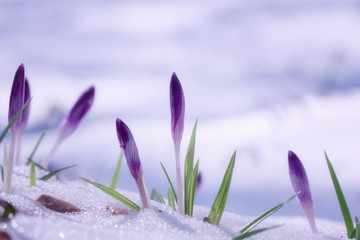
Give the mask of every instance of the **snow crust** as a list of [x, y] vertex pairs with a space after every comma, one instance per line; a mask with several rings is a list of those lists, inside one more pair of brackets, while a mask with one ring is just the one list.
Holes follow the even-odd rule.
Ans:
[[[106, 211], [106, 206], [126, 208], [119, 202], [92, 186], [79, 180], [75, 181], [65, 181], [54, 178], [46, 182], [38, 180], [36, 186], [30, 188], [28, 174], [31, 170], [25, 166], [15, 168], [13, 188], [10, 195], [1, 194], [1, 198], [12, 203], [20, 212], [8, 223], [1, 223], [1, 228], [5, 230], [15, 239], [109, 239], [232, 239], [244, 225], [254, 219], [254, 217], [246, 216], [225, 212], [219, 226], [203, 222], [203, 218], [207, 216], [209, 209], [201, 206], [195, 206], [194, 217], [183, 216], [176, 212], [166, 205], [153, 201], [150, 209], [143, 209], [139, 212], [131, 212], [127, 215], [113, 216]], [[334, 239], [346, 239], [345, 227], [342, 223], [321, 219], [317, 219], [320, 234], [312, 234], [306, 219], [301, 217], [270, 217], [257, 227], [267, 227], [284, 223], [284, 226], [256, 235], [250, 239], [286, 239], [303, 240]], [[81, 213], [69, 214], [58, 213], [39, 205], [35, 200], [41, 194], [47, 194], [68, 202], [82, 209]], [[136, 203], [141, 204], [137, 193], [119, 191]], [[44, 172], [37, 170], [38, 177]]]

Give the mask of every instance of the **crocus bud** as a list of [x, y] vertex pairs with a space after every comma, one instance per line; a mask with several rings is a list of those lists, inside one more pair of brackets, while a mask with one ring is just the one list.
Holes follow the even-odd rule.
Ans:
[[184, 196], [181, 178], [180, 159], [180, 146], [183, 133], [184, 125], [185, 103], [183, 91], [181, 84], [175, 73], [172, 74], [170, 85], [170, 98], [171, 120], [171, 130], [174, 146], [175, 152], [176, 174], [176, 185], [178, 200], [178, 206], [179, 212], [183, 214], [185, 213]]
[[64, 117], [60, 125], [57, 139], [47, 158], [43, 161], [42, 166], [47, 167], [50, 161], [52, 156], [58, 147], [63, 141], [65, 139], [73, 133], [77, 128], [80, 122], [92, 106], [94, 100], [95, 90], [93, 86], [83, 93], [72, 108], [68, 115]]
[[171, 120], [171, 131], [173, 140], [175, 145], [180, 145], [183, 133], [184, 125], [185, 103], [183, 91], [181, 84], [175, 72], [172, 76], [171, 78], [170, 89], [170, 98]]
[[[19, 131], [17, 140], [17, 144], [16, 149], [17, 147], [16, 153], [16, 155], [15, 162], [17, 166], [19, 163], [20, 155], [21, 151], [22, 137], [26, 129], [30, 111], [30, 104], [32, 103], [29, 103], [27, 107], [24, 110], [21, 115], [21, 121], [19, 127]], [[24, 100], [24, 104], [29, 100], [30, 96], [30, 89], [29, 84], [27, 79], [25, 77]]]
[[293, 188], [296, 193], [300, 192], [297, 197], [302, 208], [307, 217], [311, 227], [313, 233], [318, 233], [317, 228], [315, 222], [313, 210], [313, 203], [309, 184], [306, 172], [299, 158], [292, 151], [288, 151], [288, 156], [289, 172]]
[[[29, 104], [24, 110], [22, 113], [21, 122], [20, 130], [22, 134], [24, 132], [27, 126], [28, 118], [29, 120], [30, 107], [31, 103], [29, 103]], [[24, 100], [24, 104], [29, 100], [30, 96], [30, 88], [28, 80], [25, 77]]]
[[93, 103], [94, 99], [95, 90], [93, 86], [83, 93], [79, 99], [77, 101], [69, 113], [62, 121], [60, 125], [59, 134], [63, 139], [64, 139], [71, 135], [77, 128], [80, 122], [91, 107]]
[[[24, 104], [25, 86], [25, 71], [24, 66], [22, 63], [18, 68], [15, 74], [12, 86], [9, 103], [9, 108], [8, 119], [9, 123], [15, 115], [20, 111]], [[13, 132], [18, 130], [21, 123], [21, 116], [20, 116], [11, 127], [11, 131]]]
[[116, 126], [118, 139], [120, 144], [120, 148], [121, 148], [124, 154], [129, 169], [137, 185], [141, 199], [142, 205], [145, 209], [150, 206], [149, 196], [140, 160], [138, 150], [133, 136], [128, 126], [120, 119], [116, 119]]
[[203, 179], [202, 174], [203, 173], [199, 172], [198, 171], [197, 182], [195, 189], [195, 193], [196, 195], [199, 191], [202, 185], [202, 181]]

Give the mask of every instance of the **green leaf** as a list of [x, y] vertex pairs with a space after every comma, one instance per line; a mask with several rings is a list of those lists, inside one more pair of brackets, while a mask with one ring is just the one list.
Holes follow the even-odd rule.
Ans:
[[355, 217], [355, 223], [356, 225], [355, 229], [356, 233], [355, 234], [356, 240], [360, 240], [360, 225], [359, 221], [357, 217]]
[[168, 192], [168, 205], [174, 209], [176, 211], [175, 205], [174, 198], [170, 189], [169, 187]]
[[214, 201], [207, 219], [208, 222], [214, 224], [218, 225], [220, 223], [221, 217], [225, 208], [227, 198], [229, 190], [232, 177], [232, 175], [234, 167], [236, 155], [236, 151], [234, 151], [234, 152], [228, 166], [223, 178], [222, 183], [216, 197]]
[[162, 196], [158, 191], [157, 193], [158, 197], [161, 203], [166, 204]]
[[76, 166], [77, 165], [73, 165], [71, 166], [65, 167], [51, 172], [48, 174], [40, 178], [40, 180], [45, 181], [49, 180], [50, 178], [54, 176], [58, 173], [65, 170]]
[[49, 127], [45, 129], [38, 140], [32, 152], [27, 161], [26, 165], [30, 165], [31, 161], [32, 163], [33, 157], [38, 148], [44, 137], [47, 133], [49, 129]]
[[7, 126], [1, 134], [0, 137], [0, 143], [1, 143], [3, 139], [6, 135], [8, 131], [19, 117], [21, 114], [23, 112], [30, 102], [32, 98], [31, 96], [28, 100], [16, 115], [15, 115]]
[[34, 162], [32, 162], [30, 170], [30, 186], [36, 186], [36, 175], [35, 166]]
[[4, 170], [2, 165], [0, 163], [1, 177], [1, 178], [4, 183]]
[[118, 180], [119, 178], [120, 168], [123, 158], [123, 152], [121, 152], [116, 168], [113, 175], [111, 183], [110, 188], [114, 190], [117, 188]]
[[158, 200], [157, 190], [154, 188], [153, 188], [150, 195], [150, 199], [155, 201], [160, 202], [159, 198]]
[[169, 177], [165, 168], [161, 162], [160, 163], [165, 174], [169, 183], [173, 194], [176, 202], [177, 202], [177, 196], [175, 190]]
[[248, 232], [252, 229], [257, 225], [270, 216], [281, 208], [295, 198], [301, 192], [299, 192], [297, 193], [288, 199], [284, 202], [274, 207], [262, 214], [254, 220], [241, 229], [239, 232], [243, 234]]
[[332, 165], [329, 160], [327, 155], [325, 151], [325, 155], [327, 163], [330, 173], [333, 183], [337, 196], [339, 203], [343, 216], [347, 232], [348, 239], [349, 238], [351, 238], [355, 229], [354, 230], [354, 226], [348, 207], [346, 201], [339, 183]]
[[197, 183], [198, 170], [199, 164], [199, 160], [198, 160], [192, 172], [191, 176], [189, 180], [188, 198], [187, 199], [188, 211], [187, 215], [192, 216], [193, 216], [193, 209], [194, 203], [195, 191]]
[[17, 211], [13, 205], [8, 202], [4, 200], [0, 199], [0, 206], [4, 208], [4, 210], [2, 215], [0, 221], [5, 222], [10, 221], [17, 213]]
[[240, 236], [233, 238], [233, 240], [241, 240], [252, 236], [268, 230], [280, 227], [283, 225], [276, 225], [274, 226], [266, 228], [263, 228], [248, 232], [245, 233], [240, 235]]
[[195, 148], [196, 131], [197, 127], [198, 120], [197, 118], [193, 129], [186, 156], [185, 160], [184, 175], [184, 189], [185, 209], [185, 214], [186, 214], [190, 216], [190, 208], [189, 204], [190, 202], [189, 195], [189, 191], [190, 179], [192, 175], [194, 158]]
[[121, 202], [130, 208], [137, 211], [140, 211], [140, 207], [129, 199], [124, 196], [121, 194], [115, 191], [110, 188], [104, 186], [100, 184], [94, 182], [90, 180], [80, 177], [83, 180], [93, 185], [101, 190], [112, 197]]

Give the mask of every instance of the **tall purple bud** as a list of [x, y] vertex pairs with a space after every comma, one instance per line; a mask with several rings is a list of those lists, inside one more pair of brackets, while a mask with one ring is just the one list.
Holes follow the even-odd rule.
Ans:
[[184, 196], [181, 178], [180, 159], [180, 147], [183, 133], [184, 125], [185, 106], [185, 102], [183, 90], [180, 82], [176, 74], [177, 73], [173, 73], [170, 84], [170, 98], [171, 120], [171, 131], [175, 150], [176, 172], [176, 181], [178, 201], [178, 208], [180, 213], [184, 214]]
[[[9, 108], [8, 119], [9, 123], [21, 109], [24, 105], [25, 85], [25, 71], [24, 66], [22, 63], [18, 68], [15, 74], [12, 86], [9, 103]], [[11, 188], [11, 184], [12, 172], [14, 161], [16, 144], [20, 129], [22, 116], [19, 116], [15, 122], [10, 129], [10, 133], [11, 137], [10, 142], [10, 146], [8, 162], [8, 167], [5, 171], [4, 188], [5, 193], [10, 193]]]
[[[10, 97], [9, 106], [8, 121], [10, 122], [15, 115], [20, 111], [24, 104], [25, 86], [25, 71], [24, 66], [22, 63], [18, 68], [15, 74], [12, 86]], [[20, 116], [11, 127], [10, 131], [14, 132], [18, 131], [19, 127], [21, 123], [21, 116]]]
[[93, 86], [86, 91], [82, 94], [66, 117], [64, 117], [60, 125], [58, 132], [58, 136], [56, 141], [53, 147], [48, 156], [42, 164], [45, 167], [47, 167], [53, 155], [60, 144], [76, 130], [79, 124], [86, 114], [90, 109], [92, 105], [94, 100], [95, 90]]
[[118, 139], [120, 144], [120, 148], [121, 148], [124, 154], [129, 169], [137, 185], [139, 192], [143, 208], [148, 208], [150, 205], [149, 196], [147, 187], [144, 176], [138, 151], [134, 138], [130, 130], [126, 124], [120, 119], [116, 119], [116, 126]]
[[[16, 156], [16, 165], [18, 165], [21, 151], [21, 148], [22, 138], [27, 126], [27, 124], [29, 117], [30, 111], [30, 107], [31, 103], [29, 103], [22, 113], [21, 117], [21, 121], [19, 129], [19, 133], [18, 138]], [[25, 77], [24, 100], [24, 104], [29, 100], [30, 96], [30, 88], [28, 80]]]
[[288, 151], [288, 155], [289, 173], [293, 188], [296, 193], [300, 191], [301, 192], [297, 197], [302, 208], [309, 221], [313, 233], [318, 233], [315, 221], [313, 210], [313, 203], [309, 184], [306, 172], [299, 158], [292, 151]]

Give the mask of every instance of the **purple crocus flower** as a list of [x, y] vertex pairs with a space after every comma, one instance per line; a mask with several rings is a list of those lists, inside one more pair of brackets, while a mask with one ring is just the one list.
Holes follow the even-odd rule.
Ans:
[[52, 156], [60, 144], [76, 130], [80, 122], [86, 114], [90, 109], [92, 105], [94, 100], [95, 90], [93, 86], [86, 91], [82, 94], [73, 107], [67, 116], [63, 118], [58, 131], [58, 136], [56, 141], [53, 147], [45, 161], [41, 164], [45, 167], [47, 167], [50, 161]]
[[[15, 74], [12, 86], [10, 97], [9, 106], [8, 121], [10, 122], [15, 115], [20, 111], [24, 104], [25, 86], [25, 71], [24, 66], [22, 63], [18, 68]], [[20, 116], [11, 127], [10, 131], [16, 131], [18, 130], [21, 123], [21, 116]]]
[[178, 201], [178, 208], [180, 213], [184, 214], [184, 197], [182, 183], [181, 179], [180, 158], [180, 147], [183, 133], [184, 125], [185, 101], [182, 87], [180, 82], [176, 74], [177, 73], [173, 73], [170, 84], [170, 98], [171, 120], [171, 131], [175, 150], [176, 172], [176, 181]]
[[293, 188], [296, 193], [300, 191], [300, 193], [297, 197], [302, 208], [307, 217], [311, 227], [313, 233], [318, 233], [315, 221], [313, 210], [313, 203], [309, 184], [306, 172], [300, 160], [296, 155], [296, 154], [289, 150], [288, 155], [289, 172]]
[[137, 147], [133, 136], [130, 130], [126, 124], [120, 119], [116, 119], [116, 126], [118, 139], [120, 144], [120, 148], [121, 148], [124, 154], [129, 169], [137, 185], [139, 192], [143, 208], [148, 208], [150, 205], [149, 196], [141, 164]]
[[202, 178], [202, 174], [203, 173], [199, 172], [198, 171], [197, 182], [195, 189], [195, 193], [196, 195], [199, 191], [202, 185], [203, 177]]
[[[26, 129], [28, 120], [29, 119], [30, 109], [30, 104], [32, 103], [29, 103], [22, 113], [21, 118], [21, 120], [19, 128], [19, 132], [17, 142], [16, 161], [15, 161], [17, 166], [19, 163], [19, 161], [21, 150], [22, 137]], [[30, 96], [30, 88], [28, 80], [25, 77], [24, 100], [24, 104], [29, 100]]]
[[[9, 122], [14, 118], [16, 114], [20, 111], [24, 104], [25, 86], [25, 71], [24, 66], [22, 63], [18, 68], [15, 74], [12, 86], [9, 103], [9, 109], [8, 118]], [[22, 116], [20, 115], [10, 129], [10, 147], [8, 161], [8, 166], [5, 172], [4, 185], [4, 189], [5, 193], [10, 193], [11, 188], [11, 184], [12, 172], [15, 154], [15, 150], [16, 144], [20, 129]]]

